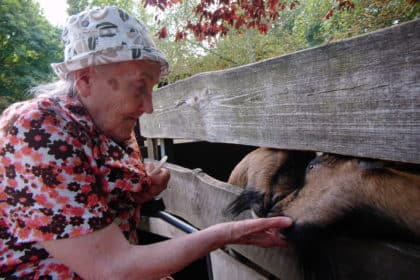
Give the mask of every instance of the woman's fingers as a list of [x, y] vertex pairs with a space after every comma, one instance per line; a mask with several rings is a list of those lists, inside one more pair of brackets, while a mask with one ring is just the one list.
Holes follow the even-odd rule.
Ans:
[[283, 229], [288, 227], [292, 225], [293, 223], [292, 219], [288, 217], [280, 216], [282, 217], [277, 217], [263, 218], [244, 220], [240, 222], [242, 222], [237, 230], [243, 233], [243, 234], [247, 234], [264, 230], [272, 228]]
[[241, 244], [251, 244], [263, 247], [269, 247], [278, 246], [283, 247], [287, 246], [287, 241], [285, 240], [283, 235], [279, 231], [290, 226], [291, 226], [293, 222], [291, 218], [285, 217], [273, 217], [269, 218], [263, 218], [240, 221], [231, 223], [230, 234], [232, 243]]
[[287, 241], [284, 238], [279, 232], [278, 229], [271, 229], [263, 232], [259, 232], [251, 234], [244, 236], [242, 240], [239, 240], [238, 244], [242, 244], [255, 245], [261, 247], [287, 247], [288, 245]]
[[148, 175], [149, 174], [150, 174], [151, 171], [154, 170], [155, 166], [153, 163], [148, 162], [144, 164], [145, 169]]
[[154, 167], [153, 168], [149, 167], [146, 169], [148, 173], [149, 176], [152, 176], [158, 174], [163, 166], [164, 166], [168, 158], [167, 156], [164, 156], [158, 163], [155, 167], [153, 164], [149, 165]]
[[[146, 188], [141, 192], [135, 195], [136, 200], [138, 203], [142, 203], [148, 201], [158, 195], [167, 188], [168, 182], [170, 178], [170, 173], [168, 169], [164, 168], [159, 168], [159, 171], [155, 174], [150, 176], [151, 180], [151, 186], [148, 188]], [[146, 170], [150, 169], [154, 169], [154, 167], [152, 163], [150, 166], [146, 166]]]
[[159, 188], [160, 186], [161, 190], [163, 190], [165, 189], [167, 185], [170, 178], [170, 173], [168, 169], [164, 168], [159, 168], [159, 171], [154, 175], [152, 175], [150, 176], [152, 180], [152, 187], [155, 186]]

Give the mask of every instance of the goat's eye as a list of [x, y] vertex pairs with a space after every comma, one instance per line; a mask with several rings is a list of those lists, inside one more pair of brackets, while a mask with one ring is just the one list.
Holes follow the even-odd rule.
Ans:
[[316, 167], [316, 164], [312, 163], [308, 164], [308, 165], [306, 169], [306, 172], [308, 172], [312, 170]]

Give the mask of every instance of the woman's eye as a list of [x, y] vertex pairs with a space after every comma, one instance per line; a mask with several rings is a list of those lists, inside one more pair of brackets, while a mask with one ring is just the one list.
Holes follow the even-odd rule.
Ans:
[[144, 89], [147, 89], [143, 86], [144, 87], [138, 87], [137, 89], [137, 93], [140, 94], [144, 94], [146, 90]]
[[135, 84], [134, 91], [136, 96], [138, 95], [142, 95], [146, 93], [146, 88], [145, 84], [137, 84], [136, 86]]

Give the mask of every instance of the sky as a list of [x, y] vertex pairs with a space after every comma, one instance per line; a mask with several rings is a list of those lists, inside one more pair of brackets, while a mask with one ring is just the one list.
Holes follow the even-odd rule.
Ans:
[[66, 0], [36, 0], [40, 5], [43, 12], [48, 21], [53, 25], [62, 27], [64, 24], [67, 17], [68, 16], [66, 11], [67, 7], [67, 5]]

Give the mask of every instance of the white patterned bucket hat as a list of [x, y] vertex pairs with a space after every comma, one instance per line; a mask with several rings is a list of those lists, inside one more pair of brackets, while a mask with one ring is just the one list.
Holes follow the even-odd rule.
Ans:
[[104, 8], [98, 8], [81, 12], [68, 18], [63, 31], [62, 38], [65, 47], [64, 54], [64, 62], [51, 64], [56, 74], [62, 79], [66, 79], [68, 73], [91, 66], [133, 60], [151, 60], [161, 63], [161, 79], [166, 77], [168, 73], [168, 63], [163, 53], [156, 49], [155, 45], [144, 24], [136, 18], [131, 16], [121, 9], [113, 6], [109, 6]]

